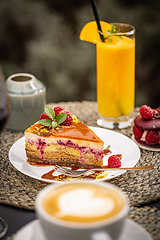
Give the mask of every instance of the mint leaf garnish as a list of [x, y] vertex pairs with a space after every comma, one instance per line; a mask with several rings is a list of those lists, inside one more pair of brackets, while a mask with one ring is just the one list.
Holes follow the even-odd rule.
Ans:
[[55, 128], [59, 125], [63, 123], [66, 119], [67, 118], [67, 114], [66, 112], [62, 112], [57, 115], [55, 119], [55, 111], [52, 109], [48, 107], [45, 107], [45, 114], [51, 119], [47, 119], [47, 118], [39, 120], [39, 123], [47, 127], [51, 127], [51, 125], [54, 129]]
[[123, 38], [119, 35], [117, 35], [115, 34], [120, 32], [120, 28], [116, 29], [115, 28], [115, 27], [112, 23], [111, 26], [111, 30], [109, 30], [105, 33], [109, 34], [109, 36], [104, 38], [107, 39], [111, 44], [112, 40], [113, 39], [110, 39], [111, 36], [115, 36], [121, 38], [121, 39]]
[[45, 107], [45, 114], [53, 120], [54, 120], [55, 116], [55, 111], [52, 109], [48, 107]]
[[52, 125], [52, 121], [48, 119], [41, 119], [43, 120], [39, 120], [39, 123], [47, 127], [53, 126]]
[[52, 127], [55, 128], [56, 128], [58, 124], [56, 123], [58, 122], [53, 121], [52, 123]]
[[67, 113], [61, 113], [57, 115], [56, 120], [56, 121], [58, 125], [62, 123], [66, 120], [67, 116]]

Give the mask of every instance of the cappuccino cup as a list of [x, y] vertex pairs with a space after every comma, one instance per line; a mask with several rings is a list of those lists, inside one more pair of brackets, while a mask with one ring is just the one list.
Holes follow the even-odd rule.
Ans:
[[99, 183], [83, 181], [81, 182], [75, 182], [60, 184], [53, 184], [49, 185], [40, 191], [36, 198], [35, 204], [37, 217], [40, 221], [42, 229], [47, 240], [54, 240], [52, 239], [61, 240], [117, 240], [120, 236], [123, 230], [127, 213], [129, 208], [129, 204], [127, 196], [118, 188], [111, 184], [104, 182]]

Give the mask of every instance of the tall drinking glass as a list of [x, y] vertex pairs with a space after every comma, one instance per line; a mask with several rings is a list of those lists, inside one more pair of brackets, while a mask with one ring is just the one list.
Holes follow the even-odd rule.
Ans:
[[113, 23], [116, 29], [120, 29], [119, 33], [114, 33], [114, 36], [108, 37], [108, 34], [103, 34], [105, 38], [105, 42], [99, 41], [96, 45], [97, 72], [97, 97], [99, 117], [96, 123], [100, 126], [112, 129], [115, 128], [123, 128], [127, 127], [131, 125], [132, 120], [130, 116], [134, 109], [135, 93], [135, 28], [131, 25], [119, 23]]

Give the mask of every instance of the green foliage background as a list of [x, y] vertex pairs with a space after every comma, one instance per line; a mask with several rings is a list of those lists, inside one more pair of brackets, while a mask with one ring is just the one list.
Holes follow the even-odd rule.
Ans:
[[[0, 61], [6, 78], [12, 74], [20, 72], [25, 72], [33, 74], [47, 86], [47, 102], [96, 100], [96, 68], [95, 45], [85, 42], [79, 40], [79, 34], [83, 26], [88, 22], [94, 19], [91, 7], [89, 0], [18, 0], [0, 0]], [[138, 0], [96, 0], [97, 6], [101, 20], [109, 22], [124, 22], [135, 26], [136, 30], [136, 106], [147, 104], [154, 108], [160, 106], [160, 73], [159, 69], [160, 55], [160, 33], [159, 29], [160, 21], [160, 9], [158, 0], [147, 1]]]

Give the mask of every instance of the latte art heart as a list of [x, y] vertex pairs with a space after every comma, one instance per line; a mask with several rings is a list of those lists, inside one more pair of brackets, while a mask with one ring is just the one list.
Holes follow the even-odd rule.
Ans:
[[88, 218], [93, 217], [97, 217], [105, 215], [112, 211], [115, 205], [113, 199], [109, 198], [110, 197], [96, 196], [95, 194], [92, 190], [84, 188], [80, 188], [78, 189], [74, 189], [67, 192], [64, 192], [59, 198], [58, 203], [59, 211], [60, 212], [56, 213], [57, 217], [61, 217], [67, 215], [78, 217], [83, 217]]
[[120, 212], [124, 205], [123, 199], [118, 192], [112, 189], [102, 186], [92, 184], [88, 183], [74, 183], [72, 184], [66, 184], [59, 186], [55, 187], [53, 190], [48, 192], [43, 199], [42, 203], [45, 210], [48, 213], [54, 218], [61, 220], [78, 224], [79, 223], [83, 224], [96, 222], [99, 221], [108, 220], [114, 217]]

